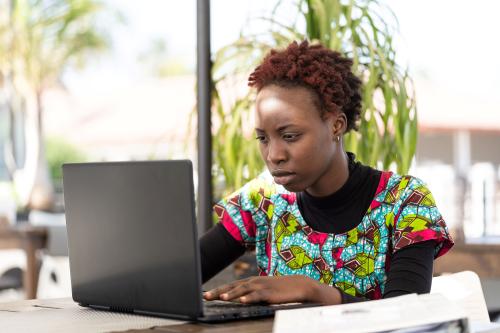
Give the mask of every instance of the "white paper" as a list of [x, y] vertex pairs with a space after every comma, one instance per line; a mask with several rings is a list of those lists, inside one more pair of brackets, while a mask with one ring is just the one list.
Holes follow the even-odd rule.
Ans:
[[500, 333], [500, 323], [495, 323], [493, 322], [489, 323], [479, 322], [475, 321], [477, 322], [472, 322], [470, 326], [471, 330], [471, 333]]
[[486, 323], [490, 323], [487, 307], [479, 278], [477, 274], [471, 271], [464, 271], [462, 272], [445, 275], [433, 278], [431, 293], [440, 293], [464, 309], [468, 317], [472, 321], [476, 321]]
[[413, 294], [387, 299], [358, 303], [310, 308], [278, 311], [275, 318], [273, 330], [274, 333], [327, 333], [332, 332], [355, 333], [375, 332], [415, 326], [465, 318], [465, 312], [445, 297], [439, 294], [433, 294], [419, 295]]

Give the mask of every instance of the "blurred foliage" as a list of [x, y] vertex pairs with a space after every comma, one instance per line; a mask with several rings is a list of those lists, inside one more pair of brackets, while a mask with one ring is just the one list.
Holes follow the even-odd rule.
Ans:
[[29, 163], [29, 170], [25, 170], [26, 175], [35, 175], [35, 181], [28, 183], [31, 188], [22, 189], [22, 193], [27, 193], [24, 205], [50, 210], [53, 205], [54, 196], [43, 145], [43, 125], [44, 113], [43, 93], [52, 86], [63, 86], [62, 77], [66, 70], [74, 68], [82, 68], [92, 56], [109, 49], [110, 41], [107, 34], [111, 26], [117, 22], [123, 22], [123, 18], [118, 12], [111, 10], [100, 0], [11, 0], [0, 3], [0, 74], [7, 86], [9, 107], [13, 112], [26, 114], [25, 128], [28, 159], [37, 155], [36, 163]]
[[91, 55], [107, 49], [109, 45], [109, 40], [103, 28], [99, 28], [97, 21], [104, 18], [99, 16], [104, 14], [105, 5], [98, 0], [12, 0], [10, 6], [10, 16], [4, 27], [0, 28], [5, 33], [4, 42], [0, 46], [8, 61], [13, 76], [21, 76], [28, 81], [35, 91], [39, 92], [50, 85], [59, 83], [62, 72], [69, 67], [82, 68]]
[[67, 142], [65, 139], [57, 137], [50, 137], [45, 140], [46, 157], [49, 167], [49, 169], [52, 180], [57, 181], [62, 181], [62, 164], [67, 163], [76, 163], [88, 161], [86, 155], [76, 146]]
[[[396, 64], [396, 53], [393, 46], [393, 38], [398, 33], [397, 21], [392, 11], [375, 0], [356, 1], [352, 0], [298, 0], [292, 4], [292, 16], [289, 7], [284, 19], [280, 19], [280, 10], [291, 3], [278, 0], [270, 16], [253, 19], [245, 25], [238, 39], [218, 50], [213, 58], [213, 109], [214, 137], [213, 141], [214, 157], [214, 178], [224, 181], [224, 195], [235, 190], [260, 173], [265, 168], [252, 129], [248, 128], [255, 91], [248, 88], [244, 94], [229, 94], [236, 82], [245, 82], [248, 75], [272, 48], [284, 48], [292, 41], [308, 40], [321, 43], [330, 48], [341, 52], [353, 60], [353, 72], [363, 80], [363, 102], [362, 117], [358, 132], [352, 132], [344, 136], [345, 150], [354, 152], [359, 160], [365, 164], [382, 169], [396, 168], [399, 173], [407, 173], [415, 153], [417, 137], [417, 117], [413, 86], [407, 71]], [[253, 32], [249, 27], [255, 22], [267, 28], [262, 32]]]
[[163, 78], [173, 76], [191, 74], [193, 72], [187, 65], [182, 57], [174, 57], [169, 54], [166, 41], [162, 38], [156, 38], [151, 40], [150, 44], [147, 49], [138, 56], [138, 61], [143, 64], [154, 77]]

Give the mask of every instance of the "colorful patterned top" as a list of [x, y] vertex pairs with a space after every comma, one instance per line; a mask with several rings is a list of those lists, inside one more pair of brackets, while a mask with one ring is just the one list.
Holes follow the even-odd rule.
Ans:
[[333, 234], [316, 231], [307, 225], [299, 210], [295, 193], [289, 192], [280, 186], [262, 179], [254, 179], [237, 192], [222, 200], [213, 209], [221, 223], [235, 239], [249, 248], [255, 248], [258, 269], [261, 275], [288, 275], [297, 274], [304, 275], [329, 285], [334, 285], [349, 295], [377, 299], [382, 297], [391, 255], [396, 251], [408, 245], [429, 240], [436, 240], [435, 259], [447, 252], [453, 244], [444, 221], [436, 206], [433, 196], [422, 181], [412, 176], [402, 176], [389, 172], [382, 172], [376, 193], [366, 213], [357, 227], [343, 233]]

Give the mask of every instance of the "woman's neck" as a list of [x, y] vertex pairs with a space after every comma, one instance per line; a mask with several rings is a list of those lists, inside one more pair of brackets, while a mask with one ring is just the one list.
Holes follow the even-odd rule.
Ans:
[[349, 177], [348, 158], [347, 154], [345, 153], [343, 149], [339, 149], [338, 154], [334, 157], [330, 166], [328, 170], [319, 178], [317, 182], [308, 188], [306, 190], [309, 195], [316, 197], [324, 197], [332, 194], [338, 191], [347, 181]]

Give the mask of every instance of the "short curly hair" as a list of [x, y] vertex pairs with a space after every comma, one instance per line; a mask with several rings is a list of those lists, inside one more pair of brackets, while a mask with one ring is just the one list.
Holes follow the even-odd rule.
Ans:
[[347, 131], [358, 129], [357, 123], [361, 113], [361, 80], [352, 73], [351, 68], [353, 62], [339, 53], [327, 48], [320, 44], [311, 44], [306, 41], [299, 43], [294, 41], [284, 50], [272, 50], [265, 56], [260, 65], [256, 67], [249, 77], [248, 85], [255, 88], [259, 91], [265, 86], [273, 84], [284, 87], [302, 86], [312, 91], [317, 98], [317, 104], [322, 116], [327, 112], [343, 112], [347, 119]]

